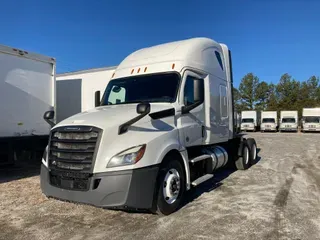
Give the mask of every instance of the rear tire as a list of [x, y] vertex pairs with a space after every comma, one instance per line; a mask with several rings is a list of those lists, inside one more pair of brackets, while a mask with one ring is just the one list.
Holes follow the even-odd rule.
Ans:
[[179, 209], [185, 190], [186, 183], [185, 178], [184, 170], [182, 164], [173, 156], [168, 156], [164, 161], [164, 163], [159, 172], [159, 175], [157, 185], [156, 208], [156, 213], [162, 215], [168, 215], [174, 212]]
[[250, 166], [250, 152], [251, 152], [248, 144], [247, 141], [244, 141], [243, 146], [242, 152], [242, 156], [238, 157], [238, 158], [235, 162], [236, 168], [239, 170], [245, 170], [249, 168]]
[[249, 154], [250, 158], [249, 156], [250, 165], [254, 165], [256, 163], [257, 159], [257, 147], [255, 139], [251, 138], [248, 138], [246, 142], [249, 147], [250, 151], [250, 156]]

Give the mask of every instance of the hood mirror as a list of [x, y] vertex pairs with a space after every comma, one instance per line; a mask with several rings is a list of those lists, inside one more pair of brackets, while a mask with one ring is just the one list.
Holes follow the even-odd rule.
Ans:
[[138, 114], [148, 114], [150, 111], [150, 103], [140, 103], [137, 105], [137, 109], [136, 110]]

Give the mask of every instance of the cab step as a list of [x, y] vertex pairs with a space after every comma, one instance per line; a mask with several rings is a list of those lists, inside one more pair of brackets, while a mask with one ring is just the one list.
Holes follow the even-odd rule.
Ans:
[[211, 155], [205, 154], [203, 155], [201, 155], [196, 157], [192, 159], [190, 159], [191, 164], [192, 163], [194, 163], [204, 160], [212, 158], [211, 157]]
[[197, 186], [202, 183], [212, 178], [213, 178], [213, 174], [207, 174], [197, 179], [191, 183], [193, 187], [194, 186]]

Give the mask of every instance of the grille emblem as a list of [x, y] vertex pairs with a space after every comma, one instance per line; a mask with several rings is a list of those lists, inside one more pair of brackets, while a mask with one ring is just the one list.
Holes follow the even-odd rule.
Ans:
[[65, 127], [64, 130], [67, 131], [78, 131], [81, 129], [78, 127]]

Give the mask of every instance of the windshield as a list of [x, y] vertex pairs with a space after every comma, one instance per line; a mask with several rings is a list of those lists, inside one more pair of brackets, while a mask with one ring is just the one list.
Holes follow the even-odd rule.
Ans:
[[262, 121], [262, 123], [275, 123], [275, 119], [273, 118], [264, 118]]
[[320, 117], [305, 117], [305, 122], [308, 123], [319, 123], [320, 121]]
[[175, 101], [178, 90], [180, 79], [179, 75], [175, 73], [165, 73], [167, 74], [146, 75], [129, 77], [110, 81], [106, 88], [101, 104], [102, 105], [126, 104], [130, 103], [151, 102], [169, 102], [171, 103]]
[[242, 123], [253, 123], [254, 121], [254, 119], [250, 118], [244, 118], [246, 119], [242, 119]]
[[283, 118], [282, 121], [282, 123], [295, 123], [295, 118]]

